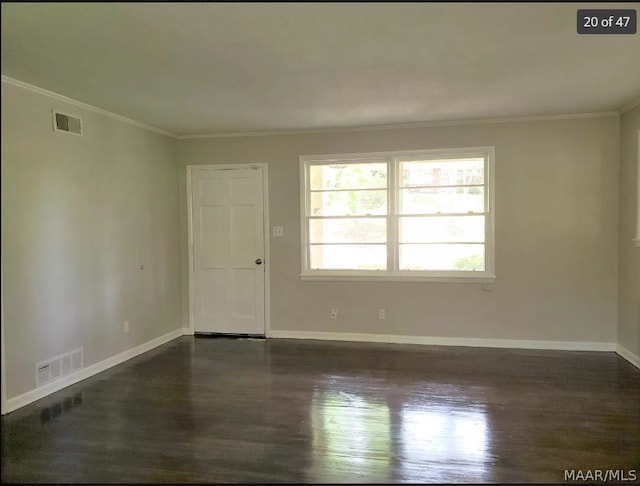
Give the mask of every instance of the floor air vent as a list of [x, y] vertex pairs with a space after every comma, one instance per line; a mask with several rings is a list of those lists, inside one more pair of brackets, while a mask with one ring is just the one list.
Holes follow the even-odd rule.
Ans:
[[82, 136], [82, 120], [78, 117], [76, 117], [53, 110], [53, 123], [54, 131], [59, 132], [67, 133]]
[[36, 365], [36, 386], [39, 387], [50, 382], [56, 381], [71, 373], [79, 370], [83, 368], [83, 347], [78, 349], [38, 363]]

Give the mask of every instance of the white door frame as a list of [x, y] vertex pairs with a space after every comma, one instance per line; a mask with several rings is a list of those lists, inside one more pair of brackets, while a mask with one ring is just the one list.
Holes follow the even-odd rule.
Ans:
[[192, 174], [194, 169], [224, 170], [235, 169], [240, 169], [261, 168], [263, 176], [263, 202], [264, 248], [264, 309], [265, 337], [270, 337], [270, 247], [268, 177], [268, 164], [264, 163], [247, 163], [243, 164], [222, 164], [186, 165], [186, 187], [188, 218], [188, 253], [189, 275], [188, 281], [189, 287], [189, 334], [195, 334], [194, 295], [195, 284], [194, 281], [194, 260], [192, 198]]
[[1, 353], [1, 386], [1, 390], [0, 411], [3, 416], [6, 412], [6, 403], [7, 399], [6, 392], [6, 365], [5, 354], [6, 344], [4, 318], [4, 306], [3, 283], [3, 267], [0, 261], [0, 311]]

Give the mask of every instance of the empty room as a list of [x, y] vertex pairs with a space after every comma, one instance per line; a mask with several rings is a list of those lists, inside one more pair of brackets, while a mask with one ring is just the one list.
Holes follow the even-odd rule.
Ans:
[[1, 3], [1, 107], [2, 483], [91, 483], [433, 483], [640, 482], [640, 40], [635, 3]]

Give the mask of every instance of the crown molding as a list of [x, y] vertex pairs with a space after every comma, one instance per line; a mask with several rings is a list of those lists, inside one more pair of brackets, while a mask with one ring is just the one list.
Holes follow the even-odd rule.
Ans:
[[4, 75], [2, 75], [0, 80], [4, 83], [25, 89], [84, 109], [94, 112], [131, 125], [148, 130], [174, 138], [180, 138], [175, 134], [167, 131], [117, 114], [85, 103], [65, 96], [45, 89]]
[[620, 115], [621, 115], [639, 106], [640, 106], [640, 98], [638, 98], [620, 108], [619, 111]]
[[483, 119], [440, 121], [399, 124], [363, 126], [353, 127], [288, 130], [219, 133], [184, 135], [178, 136], [178, 140], [197, 139], [263, 136], [282, 135], [294, 135], [328, 133], [356, 132], [386, 130], [420, 128], [489, 124], [500, 123], [557, 120], [590, 118], [619, 116], [619, 111], [609, 111], [609, 112], [545, 115], [518, 117], [511, 117]]
[[2, 74], [1, 78], [2, 82], [38, 93], [111, 118], [129, 124], [180, 140], [218, 138], [246, 137], [284, 135], [296, 135], [330, 133], [355, 132], [437, 127], [475, 125], [503, 123], [543, 121], [590, 118], [618, 116], [640, 105], [640, 97], [616, 111], [566, 114], [511, 117], [504, 117], [481, 119], [455, 120], [409, 123], [347, 127], [331, 127], [307, 129], [274, 130], [220, 133], [211, 133], [180, 135], [140, 122], [39, 87]]

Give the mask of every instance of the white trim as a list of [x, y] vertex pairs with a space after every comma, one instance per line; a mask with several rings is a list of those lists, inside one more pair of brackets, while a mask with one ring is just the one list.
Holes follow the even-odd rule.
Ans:
[[300, 276], [302, 277], [302, 275], [309, 266], [310, 250], [310, 245], [308, 244], [308, 240], [306, 224], [307, 213], [309, 212], [308, 202], [310, 198], [306, 188], [309, 187], [308, 178], [308, 172], [305, 160], [301, 157], [299, 157], [299, 193], [300, 201], [299, 208], [300, 224], [299, 228], [300, 232], [300, 238], [299, 240], [301, 252], [301, 272]]
[[445, 337], [394, 335], [355, 333], [272, 330], [269, 338], [316, 340], [363, 342], [398, 344], [409, 344], [447, 346], [481, 347], [500, 348], [556, 350], [586, 351], [596, 351], [611, 352], [616, 351], [616, 344], [604, 342], [568, 341], [526, 340]]
[[16, 397], [7, 400], [5, 413], [11, 412], [58, 391], [88, 378], [124, 362], [162, 345], [183, 335], [183, 329], [181, 328], [171, 332], [135, 347], [82, 369], [64, 378], [25, 393]]
[[263, 176], [263, 212], [264, 218], [263, 222], [264, 228], [265, 272], [264, 278], [265, 280], [265, 296], [264, 310], [265, 314], [264, 319], [264, 332], [265, 338], [270, 332], [271, 323], [270, 320], [270, 240], [271, 236], [269, 218], [268, 164], [257, 164], [263, 168], [262, 174]]
[[[407, 156], [427, 155], [434, 158], [439, 157], [455, 159], [461, 156], [477, 156], [479, 152], [487, 152], [495, 150], [495, 146], [478, 146], [476, 147], [456, 147], [434, 148], [428, 148], [412, 150], [365, 152], [318, 154], [301, 155], [299, 158], [312, 165], [315, 163], [322, 165], [332, 161], [338, 161], [341, 163], [359, 163], [359, 160], [364, 160], [368, 162], [373, 162], [376, 158], [381, 163], [385, 162], [391, 158], [396, 157], [401, 158]], [[383, 189], [381, 188], [373, 188], [369, 190]], [[455, 187], [459, 186], [456, 183]]]
[[273, 130], [238, 132], [192, 134], [180, 135], [120, 115], [68, 97], [2, 74], [1, 81], [11, 85], [23, 88], [109, 117], [123, 122], [180, 140], [193, 139], [244, 137], [282, 135], [295, 135], [325, 133], [355, 132], [436, 127], [457, 126], [502, 123], [542, 121], [618, 116], [634, 108], [640, 104], [640, 99], [635, 100], [616, 111], [565, 114], [486, 118], [463, 120], [451, 120], [424, 122], [344, 127], [330, 127], [306, 129]]
[[399, 269], [400, 263], [399, 239], [400, 223], [400, 219], [396, 213], [396, 208], [399, 208], [401, 199], [400, 196], [401, 190], [398, 189], [401, 180], [400, 171], [400, 163], [397, 163], [395, 158], [392, 157], [387, 163], [388, 170], [387, 187], [387, 275], [395, 269]]
[[635, 108], [640, 105], [640, 98], [638, 98], [623, 106], [618, 110], [620, 114], [621, 115]]
[[181, 135], [176, 137], [181, 140], [190, 139], [222, 138], [285, 135], [295, 135], [329, 133], [356, 132], [386, 130], [439, 127], [472, 125], [502, 123], [544, 121], [619, 116], [619, 111], [609, 111], [605, 112], [528, 116], [461, 120], [439, 121], [397, 124], [344, 127], [331, 127], [311, 129], [300, 129], [256, 131]]
[[[333, 280], [352, 281], [399, 281], [414, 282], [495, 283], [495, 146], [482, 146], [480, 147], [463, 147], [394, 151], [332, 154], [300, 155], [299, 162], [300, 223], [301, 266], [300, 279], [305, 280], [329, 281]], [[473, 213], [485, 216], [484, 240], [485, 256], [485, 270], [476, 272], [468, 271], [403, 271], [398, 268], [398, 214], [399, 184], [397, 183], [399, 166], [403, 159], [412, 157], [423, 156], [427, 159], [458, 159], [464, 157], [478, 157], [481, 155], [484, 161], [484, 187], [485, 208], [483, 213]], [[381, 244], [387, 248], [387, 270], [370, 271], [346, 269], [334, 270], [325, 269], [313, 270], [309, 268], [310, 251], [308, 219], [321, 219], [310, 215], [310, 188], [309, 173], [312, 166], [323, 165], [338, 161], [343, 164], [356, 164], [363, 160], [369, 163], [387, 164], [387, 213], [370, 217], [387, 218], [387, 241]], [[326, 219], [336, 219], [335, 215]]]
[[192, 175], [193, 169], [227, 170], [232, 169], [248, 169], [257, 167], [262, 169], [263, 195], [264, 255], [264, 300], [264, 335], [268, 336], [270, 329], [270, 247], [269, 210], [268, 173], [268, 163], [243, 163], [241, 164], [204, 164], [202, 165], [194, 164], [186, 166], [186, 182], [188, 237], [188, 257], [189, 273], [188, 277], [189, 311], [189, 323], [188, 334], [192, 336], [195, 332], [194, 299], [193, 300], [194, 278], [193, 272], [194, 268], [193, 246], [192, 195], [191, 197]]
[[122, 122], [165, 135], [173, 138], [178, 139], [178, 135], [167, 131], [117, 114], [85, 103], [65, 96], [25, 82], [3, 75], [1, 77], [2, 82], [18, 87], [61, 101], [96, 113], [109, 117]]
[[434, 276], [430, 277], [424, 276], [403, 276], [399, 275], [379, 276], [363, 276], [345, 275], [299, 274], [300, 279], [304, 281], [330, 281], [381, 282], [406, 282], [441, 283], [496, 283], [496, 276], [484, 276], [474, 277], [467, 275], [460, 277], [452, 277], [446, 276], [438, 277]]
[[191, 335], [191, 336], [195, 334], [194, 333], [193, 330], [189, 327], [183, 327], [182, 330], [182, 334], [186, 336]]
[[0, 385], [1, 389], [0, 408], [0, 414], [5, 415], [7, 412], [6, 405], [7, 401], [6, 388], [6, 364], [5, 355], [6, 357], [5, 348], [5, 336], [4, 313], [4, 304], [3, 281], [3, 266], [0, 262], [0, 324], [1, 354], [0, 358], [1, 362], [1, 375], [0, 377], [1, 381]]
[[640, 369], [640, 357], [632, 352], [621, 345], [617, 343], [616, 353], [623, 358], [636, 367]]
[[186, 166], [186, 181], [187, 213], [187, 226], [188, 248], [188, 318], [189, 330], [191, 334], [195, 334], [194, 295], [193, 297], [194, 279], [194, 267], [193, 248], [194, 244], [193, 237], [193, 226], [192, 221], [193, 211], [192, 196], [191, 192], [192, 184], [192, 170], [190, 166]]

